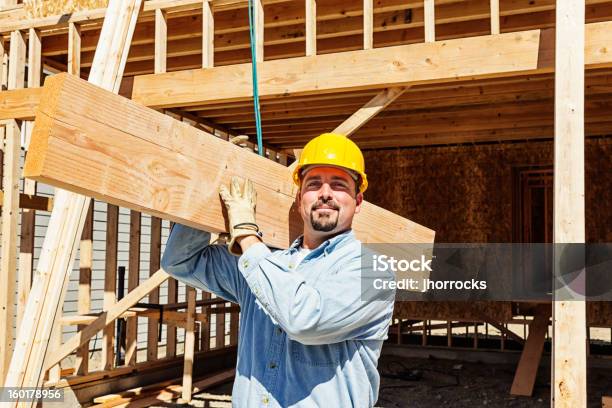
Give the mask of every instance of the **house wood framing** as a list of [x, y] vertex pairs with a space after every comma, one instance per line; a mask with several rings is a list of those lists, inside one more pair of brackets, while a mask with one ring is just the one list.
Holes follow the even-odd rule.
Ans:
[[[555, 1], [441, 0], [408, 1], [254, 0], [258, 78], [265, 156], [254, 155], [255, 146], [248, 141], [241, 148], [225, 142], [234, 135], [255, 135], [247, 2], [242, 0], [111, 0], [107, 8], [33, 17], [18, 0], [0, 0], [0, 134], [3, 138], [2, 231], [0, 285], [0, 331], [10, 333], [14, 321], [17, 335], [0, 337], [0, 377], [6, 386], [56, 386], [76, 389], [90, 383], [89, 396], [108, 407], [155, 396], [190, 400], [193, 392], [232, 376], [232, 371], [198, 380], [193, 359], [233, 351], [238, 337], [238, 308], [201, 291], [184, 287], [158, 269], [164, 230], [171, 220], [219, 233], [226, 229], [220, 200], [213, 192], [232, 175], [250, 175], [261, 192], [258, 215], [267, 244], [284, 248], [302, 229], [292, 207], [296, 191], [286, 168], [311, 136], [333, 130], [344, 132], [364, 150], [554, 139], [554, 242], [585, 242], [585, 137], [612, 135], [609, 112], [612, 101], [612, 0]], [[502, 350], [508, 340], [525, 345], [511, 393], [530, 395], [551, 315], [553, 332], [553, 399], [555, 406], [585, 406], [588, 324], [612, 327], [609, 305], [558, 301], [549, 306], [507, 301], [488, 305], [427, 303], [398, 305], [391, 333], [401, 343], [403, 334], [422, 331], [424, 345], [432, 328], [448, 330], [448, 346], [452, 346], [453, 321], [492, 325], [499, 331]], [[433, 230], [368, 202], [354, 224], [363, 242], [433, 242]], [[107, 382], [129, 372], [145, 372], [173, 359], [182, 359], [182, 388], [170, 384], [120, 395]], [[95, 203], [105, 203], [103, 291], [100, 308], [92, 304]], [[116, 296], [121, 209], [129, 209], [128, 294], [120, 301]], [[61, 314], [76, 252], [79, 256], [78, 305], [74, 315]], [[126, 318], [125, 362], [117, 362], [114, 322]], [[36, 213], [51, 212], [40, 254], [35, 254]], [[532, 316], [529, 336], [521, 336], [508, 327], [519, 313]], [[89, 362], [89, 339], [103, 332], [98, 370]], [[139, 318], [146, 319], [144, 360], [139, 354]], [[37, 188], [47, 184], [60, 188], [53, 197], [37, 195]], [[75, 363], [69, 374], [58, 363], [74, 353]], [[142, 246], [147, 246], [147, 276], [141, 276]], [[68, 339], [62, 339], [62, 327], [78, 326]], [[22, 148], [27, 157], [21, 173]], [[162, 325], [164, 342], [158, 341]]]

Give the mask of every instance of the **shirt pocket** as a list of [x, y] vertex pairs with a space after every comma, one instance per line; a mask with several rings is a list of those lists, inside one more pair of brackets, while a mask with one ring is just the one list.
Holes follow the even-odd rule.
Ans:
[[306, 366], [319, 367], [324, 367], [335, 366], [339, 364], [339, 358], [340, 352], [338, 344], [320, 345], [305, 345], [296, 341], [290, 340], [290, 355], [295, 361]]

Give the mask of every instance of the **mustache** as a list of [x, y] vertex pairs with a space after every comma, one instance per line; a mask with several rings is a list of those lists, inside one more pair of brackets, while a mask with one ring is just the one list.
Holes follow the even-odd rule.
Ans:
[[312, 205], [311, 207], [311, 211], [313, 211], [321, 207], [325, 206], [330, 208], [331, 209], [335, 210], [339, 210], [339, 205], [334, 201], [330, 199], [331, 200], [322, 201], [324, 200], [319, 200]]

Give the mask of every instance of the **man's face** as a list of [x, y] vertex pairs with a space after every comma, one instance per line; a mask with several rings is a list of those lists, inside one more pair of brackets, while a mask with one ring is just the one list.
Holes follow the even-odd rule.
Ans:
[[344, 170], [334, 167], [327, 167], [321, 166], [307, 170], [302, 180], [298, 204], [302, 218], [305, 224], [305, 229], [327, 233], [339, 232], [348, 229], [351, 225], [354, 214], [359, 212], [363, 198], [361, 193], [356, 194], [356, 184], [354, 179]]

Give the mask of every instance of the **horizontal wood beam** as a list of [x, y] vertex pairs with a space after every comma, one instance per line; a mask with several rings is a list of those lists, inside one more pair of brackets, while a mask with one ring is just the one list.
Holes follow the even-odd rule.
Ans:
[[42, 91], [40, 88], [26, 88], [22, 89], [9, 90], [0, 92], [0, 120], [16, 119], [21, 120], [33, 120], [36, 108], [40, 100], [40, 95]]
[[[96, 321], [103, 312], [80, 315], [63, 316], [60, 323], [67, 326], [82, 325], [90, 324]], [[208, 322], [210, 315], [215, 314], [239, 312], [240, 310], [239, 306], [222, 306], [224, 307], [206, 308], [204, 312], [195, 313], [195, 321]], [[140, 307], [133, 307], [121, 314], [118, 318], [137, 317], [159, 318], [161, 312], [156, 309]], [[175, 323], [187, 322], [187, 312], [170, 311], [164, 310], [162, 323], [168, 322]]]
[[[294, 200], [297, 189], [287, 168], [163, 114], [103, 90], [72, 76], [60, 74], [47, 79], [35, 123], [30, 150], [24, 169], [24, 176], [104, 201], [212, 232], [224, 232], [227, 228], [218, 189], [221, 184], [227, 184], [233, 175], [252, 178], [258, 192], [257, 218], [266, 243], [283, 249], [302, 232], [303, 223], [294, 207]], [[434, 238], [433, 231], [372, 204], [364, 203], [361, 213], [356, 216], [353, 227], [361, 242], [397, 242], [432, 243]]]
[[[19, 198], [19, 208], [43, 211], [52, 211], [53, 205], [53, 197], [47, 197], [20, 193]], [[0, 190], [0, 209], [2, 204], [1, 202], [4, 196], [4, 192]]]
[[[416, 44], [404, 45], [288, 59], [265, 61], [258, 66], [260, 95], [261, 99], [372, 89], [494, 77], [502, 77], [553, 72], [554, 39], [552, 30], [530, 30], [518, 32]], [[133, 99], [144, 105], [159, 108], [200, 105], [247, 100], [252, 98], [250, 64], [234, 65], [139, 76], [134, 79]], [[585, 59], [587, 68], [598, 68], [612, 65], [612, 54], [608, 45], [612, 22], [586, 24], [586, 36]], [[233, 86], [229, 88], [225, 85], [230, 79]]]

